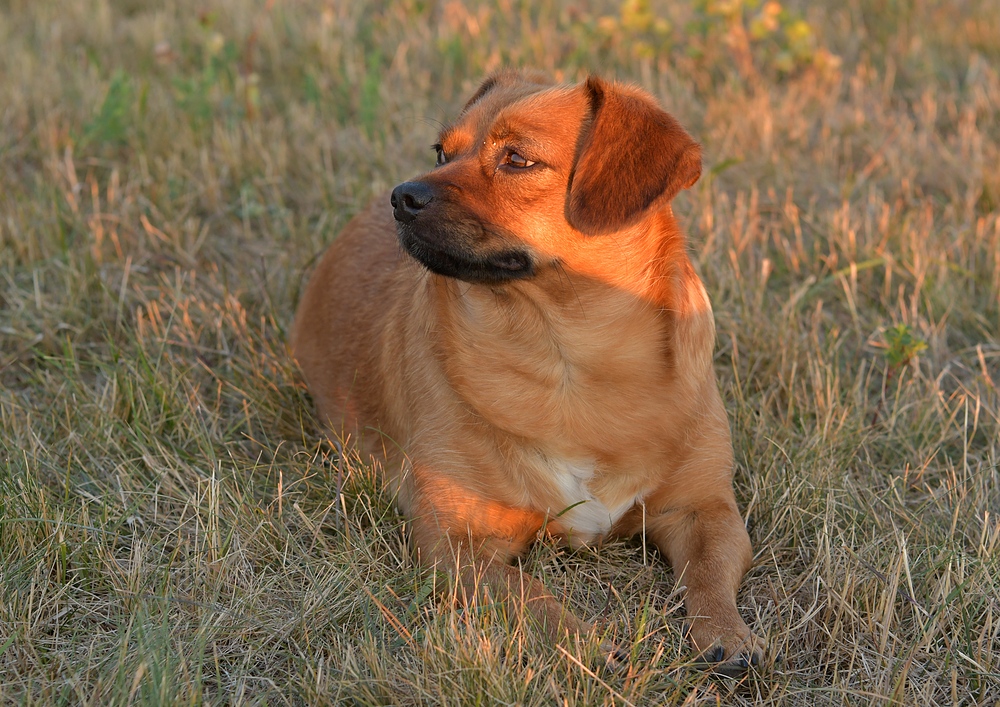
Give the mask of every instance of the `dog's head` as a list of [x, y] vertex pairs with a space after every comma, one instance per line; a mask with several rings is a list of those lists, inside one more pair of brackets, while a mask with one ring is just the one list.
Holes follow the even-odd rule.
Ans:
[[592, 77], [577, 86], [553, 86], [538, 75], [504, 70], [487, 79], [468, 102], [456, 122], [440, 131], [436, 168], [418, 179], [397, 185], [391, 197], [400, 242], [409, 253], [433, 272], [475, 283], [500, 283], [532, 277], [542, 268], [571, 258], [583, 241], [632, 230], [665, 206], [679, 191], [694, 185], [701, 173], [700, 148], [673, 117], [665, 112], [643, 91]]

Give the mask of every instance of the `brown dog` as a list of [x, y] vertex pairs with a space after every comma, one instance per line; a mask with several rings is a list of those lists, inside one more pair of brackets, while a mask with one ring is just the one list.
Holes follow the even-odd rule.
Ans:
[[422, 562], [446, 567], [470, 593], [481, 589], [536, 616], [554, 639], [564, 632], [586, 633], [591, 627], [564, 609], [542, 584], [510, 564], [542, 530], [578, 545], [645, 531], [682, 577], [693, 648], [723, 672], [737, 672], [761, 657], [762, 646], [736, 610], [736, 591], [751, 560], [751, 547], [733, 492], [730, 429], [713, 370], [714, 320], [705, 290], [692, 267], [669, 201], [701, 176], [700, 148], [674, 119], [641, 90], [592, 78], [580, 85], [552, 85], [532, 74], [505, 70], [485, 80], [454, 123], [440, 132], [436, 169], [396, 189], [353, 220], [324, 255], [304, 293], [294, 325], [291, 344], [324, 423], [381, 461], [412, 529], [412, 541]]

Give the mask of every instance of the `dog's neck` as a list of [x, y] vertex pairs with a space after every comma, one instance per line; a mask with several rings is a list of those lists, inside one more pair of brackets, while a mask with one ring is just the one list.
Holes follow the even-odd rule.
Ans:
[[[542, 439], [575, 438], [581, 442], [602, 427], [577, 433], [579, 411], [592, 408], [594, 421], [611, 413], [599, 409], [611, 394], [619, 393], [623, 400], [641, 400], [647, 391], [674, 384], [674, 370], [685, 370], [684, 385], [698, 386], [711, 372], [714, 324], [709, 301], [686, 253], [683, 239], [675, 229], [660, 237], [659, 257], [630, 262], [615, 270], [582, 271], [567, 263], [540, 269], [536, 277], [498, 287], [468, 284], [434, 275], [428, 282], [430, 296], [436, 301], [434, 322], [427, 322], [439, 342], [442, 363], [454, 389], [495, 426], [523, 436]], [[524, 409], [526, 400], [536, 401], [537, 419], [508, 418], [505, 410]], [[596, 244], [591, 247], [629, 248], [624, 239]], [[635, 238], [656, 237], [656, 232], [632, 233]], [[620, 251], [608, 262], [622, 262]], [[601, 257], [589, 251], [585, 257]]]
[[[577, 250], [568, 254], [559, 265], [564, 272], [572, 273], [583, 279], [633, 296], [659, 308], [675, 308], [677, 275], [690, 265], [684, 233], [677, 224], [669, 204], [639, 223], [618, 233], [590, 236], [581, 241]], [[551, 289], [559, 289], [564, 285], [556, 278]], [[543, 279], [540, 286], [546, 286]]]

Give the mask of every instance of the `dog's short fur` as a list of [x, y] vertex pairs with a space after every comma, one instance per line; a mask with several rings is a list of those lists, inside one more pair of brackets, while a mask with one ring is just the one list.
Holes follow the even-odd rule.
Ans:
[[700, 148], [678, 123], [641, 90], [592, 77], [580, 85], [552, 85], [534, 74], [504, 70], [484, 81], [455, 122], [441, 131], [437, 167], [414, 181], [402, 184], [353, 220], [324, 255], [304, 293], [295, 322], [291, 345], [323, 420], [335, 432], [381, 460], [412, 531], [412, 542], [421, 561], [450, 569], [470, 592], [484, 588], [496, 598], [528, 609], [552, 635], [590, 630], [539, 583], [511, 564], [543, 529], [572, 545], [645, 532], [683, 577], [692, 644], [702, 657], [736, 670], [759, 658], [762, 647], [737, 612], [736, 591], [751, 560], [751, 546], [731, 488], [733, 463], [729, 426], [713, 370], [714, 321], [706, 291], [694, 270], [669, 201], [701, 176]]

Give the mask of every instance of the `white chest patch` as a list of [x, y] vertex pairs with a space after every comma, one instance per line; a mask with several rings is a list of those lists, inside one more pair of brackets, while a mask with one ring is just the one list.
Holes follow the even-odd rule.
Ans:
[[628, 499], [610, 508], [592, 494], [587, 485], [595, 470], [595, 462], [591, 460], [569, 460], [550, 458], [548, 467], [554, 481], [556, 481], [562, 493], [563, 507], [547, 509], [550, 513], [558, 518], [558, 523], [565, 528], [571, 544], [587, 544], [607, 534], [617, 520], [635, 503], [636, 499]]

